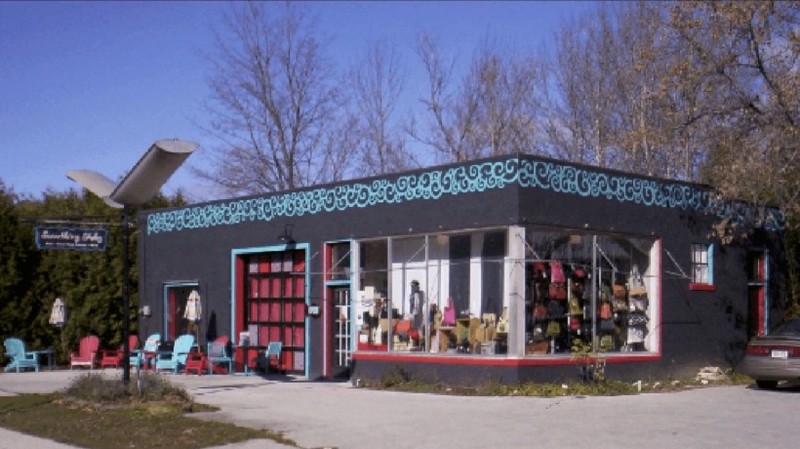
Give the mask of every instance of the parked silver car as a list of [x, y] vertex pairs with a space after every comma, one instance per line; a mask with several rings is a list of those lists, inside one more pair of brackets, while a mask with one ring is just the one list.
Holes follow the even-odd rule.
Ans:
[[800, 380], [800, 318], [786, 321], [770, 331], [768, 335], [754, 337], [748, 344], [745, 357], [739, 367], [738, 371], [753, 378], [760, 389], [771, 389], [776, 387], [780, 381], [793, 381]]

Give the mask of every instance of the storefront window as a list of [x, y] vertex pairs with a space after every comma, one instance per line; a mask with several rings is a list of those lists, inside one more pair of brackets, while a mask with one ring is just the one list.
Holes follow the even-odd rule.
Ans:
[[[358, 312], [361, 317], [358, 332], [360, 349], [388, 351], [466, 354], [498, 354], [506, 351], [508, 330], [508, 295], [504, 294], [506, 273], [505, 266], [507, 230], [491, 230], [470, 233], [429, 235], [387, 239], [385, 246], [372, 242], [361, 242], [361, 283], [359, 287]], [[378, 261], [385, 261], [385, 266], [381, 267]], [[375, 273], [386, 273], [385, 278]]]
[[526, 231], [526, 317], [525, 354], [530, 355], [569, 353], [576, 340], [589, 344], [604, 352], [622, 351], [629, 352], [655, 350], [655, 336], [652, 332], [656, 318], [654, 281], [657, 268], [656, 240], [619, 236], [539, 230], [531, 228]]
[[491, 356], [498, 355], [569, 355], [576, 339], [606, 352], [638, 352], [657, 351], [657, 334], [654, 330], [659, 319], [656, 292], [659, 256], [657, 239], [528, 228], [512, 227], [459, 233], [399, 237], [359, 242], [359, 269], [356, 306], [358, 349], [375, 351]]

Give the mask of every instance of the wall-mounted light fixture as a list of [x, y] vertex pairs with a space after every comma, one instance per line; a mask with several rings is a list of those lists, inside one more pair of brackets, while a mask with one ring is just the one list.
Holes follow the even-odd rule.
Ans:
[[278, 236], [279, 241], [286, 244], [294, 244], [295, 242], [292, 235], [293, 224], [286, 224], [284, 228], [284, 233]]
[[149, 305], [144, 305], [140, 310], [140, 314], [144, 317], [148, 318], [151, 317], [151, 309]]

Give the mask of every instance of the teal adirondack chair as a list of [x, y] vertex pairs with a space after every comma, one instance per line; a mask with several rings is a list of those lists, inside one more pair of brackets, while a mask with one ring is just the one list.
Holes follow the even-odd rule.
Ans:
[[185, 334], [180, 336], [175, 340], [172, 353], [165, 359], [156, 358], [156, 371], [167, 370], [172, 370], [176, 375], [182, 367], [185, 367], [187, 357], [195, 342], [195, 335]]
[[138, 349], [132, 349], [129, 361], [129, 366], [133, 368], [152, 368], [150, 365], [156, 357], [161, 338], [160, 333], [154, 333], [147, 338], [142, 348]]
[[5, 355], [11, 359], [10, 363], [4, 368], [5, 373], [14, 369], [19, 373], [21, 369], [32, 368], [37, 372], [39, 371], [38, 355], [36, 351], [27, 351], [24, 342], [20, 339], [15, 337], [11, 337], [4, 340], [5, 351]]

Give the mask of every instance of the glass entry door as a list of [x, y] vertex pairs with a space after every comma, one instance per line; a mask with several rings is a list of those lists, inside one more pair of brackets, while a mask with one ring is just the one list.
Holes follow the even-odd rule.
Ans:
[[333, 300], [333, 324], [332, 328], [333, 356], [333, 375], [336, 377], [349, 374], [349, 368], [351, 364], [351, 335], [350, 330], [351, 326], [350, 309], [350, 287], [334, 287], [330, 289]]

